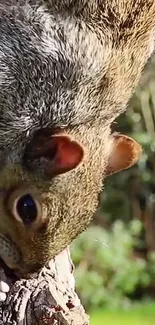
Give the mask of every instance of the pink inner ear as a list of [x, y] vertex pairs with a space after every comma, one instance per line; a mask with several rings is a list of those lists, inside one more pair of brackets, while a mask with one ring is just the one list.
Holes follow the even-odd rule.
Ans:
[[25, 153], [25, 161], [30, 165], [33, 161], [42, 159], [42, 163], [44, 167], [45, 173], [47, 173], [48, 177], [52, 177], [52, 176], [67, 172], [77, 167], [82, 160], [84, 155], [84, 151], [82, 145], [75, 141], [73, 141], [71, 137], [63, 131], [59, 129], [51, 130], [42, 130], [34, 135], [34, 137], [31, 142], [27, 147]]
[[50, 167], [49, 173], [55, 174], [53, 175], [64, 173], [73, 169], [79, 165], [79, 164], [82, 160], [84, 155], [84, 151], [81, 145], [77, 142], [73, 141], [70, 137], [63, 135], [60, 135], [56, 136], [52, 136], [51, 139], [51, 149], [53, 146], [56, 150], [56, 153], [54, 158], [51, 162], [51, 167], [49, 163], [49, 169]]

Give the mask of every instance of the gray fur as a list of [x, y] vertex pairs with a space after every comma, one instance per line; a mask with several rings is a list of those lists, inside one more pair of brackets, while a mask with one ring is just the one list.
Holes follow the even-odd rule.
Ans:
[[[96, 117], [102, 117], [102, 123], [109, 124], [124, 108], [130, 96], [117, 96], [112, 92], [107, 96], [109, 86], [114, 87], [107, 71], [114, 51], [118, 48], [120, 36], [117, 32], [119, 17], [119, 13], [115, 15], [108, 7], [108, 1], [51, 1], [51, 5], [47, 1], [43, 4], [39, 1], [10, 1], [14, 6], [1, 4], [0, 13], [0, 159], [1, 163], [13, 160], [20, 163], [26, 144], [37, 129], [47, 127], [73, 125], [94, 121]], [[91, 11], [96, 14], [96, 21], [91, 18]], [[132, 87], [126, 83], [125, 92]], [[112, 28], [108, 19], [113, 20]], [[146, 2], [151, 4], [152, 0]]]

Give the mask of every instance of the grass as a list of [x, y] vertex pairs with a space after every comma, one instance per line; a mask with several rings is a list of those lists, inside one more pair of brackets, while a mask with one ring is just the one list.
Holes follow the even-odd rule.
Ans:
[[151, 305], [147, 305], [140, 307], [139, 307], [126, 311], [115, 311], [101, 310], [93, 312], [92, 311], [90, 322], [91, 325], [138, 325], [155, 325], [155, 303]]

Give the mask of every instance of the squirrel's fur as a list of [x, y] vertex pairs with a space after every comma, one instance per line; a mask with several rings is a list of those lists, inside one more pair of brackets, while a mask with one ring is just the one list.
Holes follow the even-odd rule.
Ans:
[[[124, 111], [133, 90], [137, 84], [144, 66], [154, 50], [155, 36], [154, 30], [155, 24], [155, 0], [50, 0], [42, 1], [14, 0], [6, 1], [2, 0], [0, 7], [0, 186], [3, 192], [25, 183], [28, 189], [32, 186], [38, 190], [42, 204], [43, 221], [36, 229], [24, 226], [7, 213], [2, 198], [0, 202], [0, 232], [13, 240], [21, 250], [24, 262], [35, 268], [42, 265], [68, 245], [73, 239], [87, 227], [98, 205], [98, 196], [102, 188], [102, 182], [106, 174], [106, 169], [108, 158], [113, 146], [113, 139], [110, 128], [116, 117]], [[26, 147], [31, 141], [36, 131], [42, 129], [55, 127], [65, 129], [67, 133], [82, 144], [85, 151], [84, 160], [76, 169], [47, 181], [42, 179], [41, 174], [42, 165], [36, 162], [36, 172], [30, 173], [26, 166], [24, 156]]]

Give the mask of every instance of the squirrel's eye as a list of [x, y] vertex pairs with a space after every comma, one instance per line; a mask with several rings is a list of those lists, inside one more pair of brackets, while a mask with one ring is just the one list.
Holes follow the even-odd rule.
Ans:
[[17, 199], [16, 204], [16, 211], [17, 215], [21, 218], [24, 224], [28, 224], [31, 223], [37, 219], [38, 213], [38, 209], [35, 201], [31, 195], [29, 194], [25, 194], [25, 195]]
[[43, 219], [42, 209], [42, 205], [40, 203], [41, 200], [40, 195], [37, 190], [33, 188], [29, 188], [29, 190], [27, 190], [26, 185], [25, 186], [19, 187], [14, 190], [10, 194], [4, 201], [5, 208], [9, 214], [13, 217], [19, 222], [24, 224], [25, 226], [28, 225], [33, 225], [35, 226], [41, 223]]

